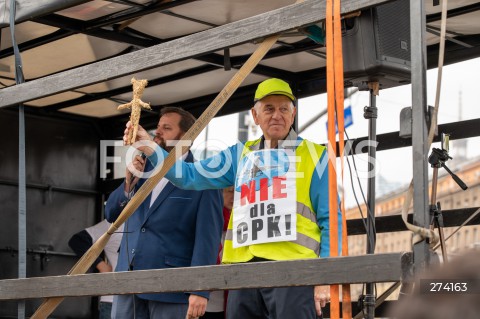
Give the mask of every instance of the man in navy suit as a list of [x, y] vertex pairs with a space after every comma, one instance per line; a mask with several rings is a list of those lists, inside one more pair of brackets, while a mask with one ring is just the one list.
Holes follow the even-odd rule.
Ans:
[[[118, 263], [115, 271], [139, 270], [210, 265], [215, 265], [221, 237], [223, 221], [222, 210], [222, 194], [217, 190], [192, 191], [179, 189], [165, 179], [162, 179], [147, 198], [125, 223], [124, 234], [120, 248]], [[112, 317], [116, 319], [147, 318], [175, 319], [194, 318], [204, 315], [208, 299], [208, 292], [172, 293], [125, 295], [115, 296], [113, 304]], [[152, 164], [142, 156], [136, 156], [127, 170], [125, 182], [112, 193], [107, 201], [105, 213], [107, 221], [113, 222], [119, 215], [128, 201], [146, 180], [133, 175], [130, 171], [148, 172], [153, 169]], [[172, 151], [175, 141], [181, 138], [195, 122], [193, 115], [180, 108], [166, 107], [161, 110], [160, 119], [156, 131], [155, 142], [167, 151]], [[188, 162], [193, 162], [193, 155], [189, 150], [183, 154], [183, 159]]]

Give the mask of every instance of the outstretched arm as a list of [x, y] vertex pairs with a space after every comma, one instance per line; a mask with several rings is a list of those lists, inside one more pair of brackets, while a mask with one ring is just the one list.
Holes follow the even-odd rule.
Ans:
[[[221, 189], [233, 185], [237, 167], [238, 155], [244, 147], [241, 143], [230, 147], [216, 155], [201, 161], [190, 163], [178, 160], [168, 172], [166, 176], [173, 184], [182, 189], [202, 190], [209, 189]], [[162, 165], [168, 153], [156, 144], [148, 133], [139, 125], [136, 141], [138, 146], [137, 149], [146, 154], [153, 166]], [[124, 144], [128, 139], [128, 134], [133, 128], [131, 122], [128, 122], [124, 134]]]

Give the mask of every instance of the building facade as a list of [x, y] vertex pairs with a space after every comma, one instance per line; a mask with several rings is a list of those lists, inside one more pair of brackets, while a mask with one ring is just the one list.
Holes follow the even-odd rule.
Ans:
[[[467, 184], [468, 189], [464, 192], [443, 168], [439, 168], [439, 176], [437, 184], [437, 202], [440, 202], [443, 215], [448, 214], [447, 210], [474, 207], [480, 207], [480, 161], [478, 158], [456, 166], [453, 170], [456, 175]], [[450, 257], [472, 248], [480, 249], [480, 225], [464, 226], [446, 242], [447, 254]], [[399, 232], [377, 233], [375, 253], [386, 253], [406, 251], [412, 251], [412, 233], [408, 231]], [[379, 216], [400, 215], [408, 186], [378, 198], [376, 202], [375, 215]], [[349, 255], [362, 255], [366, 253], [366, 235], [357, 235], [348, 237], [349, 245]], [[356, 219], [361, 218], [359, 207], [355, 207], [346, 210], [346, 219]], [[362, 293], [362, 285], [353, 285], [352, 290], [352, 300]], [[392, 284], [387, 283], [377, 284], [377, 292], [378, 296]], [[458, 227], [444, 227], [444, 234], [447, 239]], [[365, 217], [366, 215], [366, 205], [360, 205]], [[397, 299], [398, 292], [393, 294], [389, 299]], [[441, 259], [441, 251], [439, 247], [436, 251]], [[412, 206], [408, 212], [412, 213]]]

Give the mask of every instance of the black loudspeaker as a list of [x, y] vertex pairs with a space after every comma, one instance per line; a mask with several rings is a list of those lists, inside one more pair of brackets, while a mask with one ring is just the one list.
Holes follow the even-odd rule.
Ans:
[[399, 0], [369, 9], [361, 12], [360, 16], [348, 19], [344, 21], [342, 40], [343, 48], [344, 70], [345, 86], [355, 86], [362, 90], [368, 89], [368, 82], [379, 82], [381, 88], [388, 88], [410, 83], [411, 75], [410, 25], [409, 0]]

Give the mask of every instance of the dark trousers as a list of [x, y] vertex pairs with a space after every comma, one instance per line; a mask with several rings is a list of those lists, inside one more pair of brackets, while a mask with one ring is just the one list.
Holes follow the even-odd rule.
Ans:
[[227, 302], [227, 319], [283, 319], [287, 318], [302, 319], [317, 319], [314, 301], [314, 289], [311, 285], [307, 287], [264, 288], [255, 289], [230, 290]]
[[114, 297], [112, 309], [112, 319], [130, 319], [134, 318], [139, 319], [185, 319], [189, 304], [165, 303], [157, 301], [147, 300], [140, 298], [135, 295], [116, 295]]
[[203, 319], [225, 319], [225, 315], [224, 312], [207, 312], [204, 314], [205, 315], [199, 318]]
[[99, 319], [111, 319], [112, 302], [100, 302], [99, 305]]

